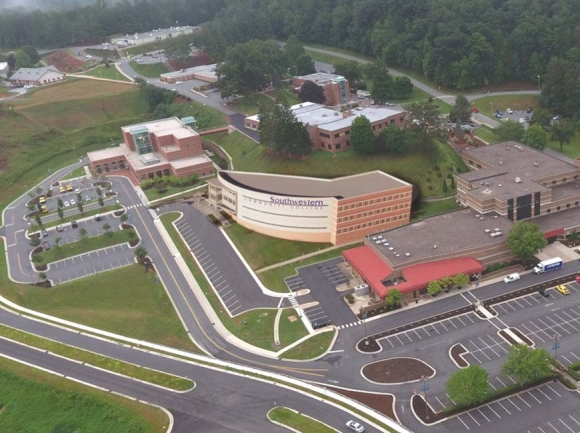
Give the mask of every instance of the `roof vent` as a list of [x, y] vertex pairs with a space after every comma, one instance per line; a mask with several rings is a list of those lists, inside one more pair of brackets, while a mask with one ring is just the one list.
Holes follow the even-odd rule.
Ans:
[[499, 165], [503, 165], [502, 159], [500, 157], [499, 161]]
[[534, 165], [536, 167], [540, 166], [539, 165], [537, 160], [535, 160]]
[[502, 184], [498, 184], [498, 187], [502, 187]]
[[436, 249], [437, 247], [437, 245], [434, 245], [433, 248]]
[[522, 181], [520, 177], [516, 177], [515, 179], [515, 183], [522, 183]]
[[405, 253], [406, 258], [407, 257], [410, 257], [412, 255], [409, 253]]
[[510, 147], [508, 145], [506, 148], [507, 151], [510, 151]]

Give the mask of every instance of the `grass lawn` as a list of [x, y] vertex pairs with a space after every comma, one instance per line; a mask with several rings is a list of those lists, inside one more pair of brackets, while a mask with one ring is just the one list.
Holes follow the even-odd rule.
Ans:
[[491, 144], [497, 142], [498, 140], [497, 136], [492, 128], [486, 125], [482, 125], [480, 126], [474, 130], [475, 135], [478, 137]]
[[170, 72], [166, 65], [164, 63], [160, 62], [149, 64], [141, 64], [134, 61], [130, 61], [130, 66], [139, 74], [146, 77], [151, 78], [158, 78], [162, 74]]
[[130, 82], [130, 80], [124, 75], [120, 73], [114, 64], [111, 64], [109, 68], [107, 68], [104, 66], [99, 66], [83, 73], [83, 75], [88, 75], [96, 77], [101, 78]]
[[54, 245], [52, 249], [32, 255], [40, 258], [37, 264], [45, 264], [71, 257], [91, 251], [127, 242], [131, 240], [127, 234], [133, 230], [123, 230], [121, 231], [111, 231], [112, 236], [108, 236], [105, 234], [85, 238], [87, 239], [58, 246]]
[[333, 246], [329, 243], [321, 243], [299, 242], [279, 239], [258, 233], [248, 229], [236, 223], [224, 228], [224, 230], [240, 251], [252, 269], [257, 270], [267, 266], [322, 249]]
[[332, 259], [341, 256], [341, 251], [362, 245], [362, 243], [339, 248], [323, 253], [282, 266], [263, 272], [257, 274], [262, 283], [269, 289], [281, 293], [288, 292], [288, 289], [284, 281], [285, 278], [291, 276], [296, 275], [296, 268], [297, 268]]
[[176, 194], [190, 190], [198, 187], [206, 183], [202, 181], [195, 184], [196, 185], [192, 185], [181, 187], [176, 187], [168, 186], [166, 187], [167, 191], [163, 193], [159, 193], [156, 188], [151, 188], [144, 191], [147, 198], [151, 201], [166, 197], [171, 195]]
[[268, 92], [268, 94], [275, 98], [281, 98], [285, 99], [288, 103], [288, 104], [293, 105], [298, 104], [300, 101], [297, 96], [292, 92], [286, 89], [278, 89]]
[[175, 105], [174, 104], [175, 111], [174, 115], [182, 118], [188, 116], [194, 116], [199, 126], [198, 131], [205, 129], [226, 125], [227, 124], [226, 117], [223, 113], [211, 107], [201, 103], [183, 98], [178, 98]]
[[169, 421], [167, 417], [161, 410], [118, 396], [98, 390], [4, 358], [0, 358], [0, 386], [3, 390], [0, 399], [3, 414], [0, 418], [0, 432], [25, 432], [29, 433], [66, 432], [101, 433], [105, 432], [152, 433], [165, 431]]
[[281, 314], [279, 325], [279, 332], [281, 347], [285, 347], [309, 334], [297, 312], [292, 308], [286, 308]]
[[494, 114], [497, 109], [504, 111], [508, 108], [515, 110], [525, 110], [529, 107], [536, 108], [539, 106], [539, 96], [537, 95], [513, 94], [515, 95], [499, 95], [486, 97], [478, 99], [472, 103], [472, 106], [477, 107], [480, 111], [482, 113], [491, 118], [494, 118]]
[[127, 266], [46, 289], [12, 282], [8, 277], [5, 255], [0, 256], [0, 294], [20, 305], [68, 320], [127, 336], [199, 353], [199, 349], [189, 339], [164, 290], [160, 283], [156, 283], [154, 273], [145, 273], [142, 266], [138, 265]]
[[337, 331], [335, 330], [324, 332], [314, 335], [299, 345], [282, 354], [281, 358], [283, 359], [306, 360], [315, 358], [322, 355], [329, 347]]
[[179, 391], [183, 391], [191, 389], [195, 386], [194, 382], [184, 378], [158, 371], [153, 370], [133, 364], [125, 362], [54, 341], [2, 325], [0, 325], [0, 336], [43, 350], [75, 360], [90, 364], [103, 369]]
[[[183, 242], [172, 223], [179, 217], [179, 213], [171, 212], [161, 215], [161, 220], [205, 295], [223, 324], [232, 334], [249, 343], [267, 350], [279, 350], [285, 346], [274, 347], [274, 323], [277, 311], [273, 309], [262, 309], [249, 311], [232, 318], [224, 311], [221, 303], [195, 262], [188, 249]], [[297, 331], [298, 325], [290, 327], [284, 325], [280, 330], [280, 340], [287, 346], [303, 336]], [[287, 329], [291, 332], [290, 336], [282, 335]]]
[[459, 206], [456, 202], [455, 198], [452, 197], [445, 200], [438, 201], [428, 202], [423, 201], [420, 206], [418, 210], [412, 214], [412, 219], [426, 218], [426, 217], [449, 211], [459, 209]]
[[559, 142], [555, 141], [548, 141], [548, 147], [562, 153], [567, 156], [571, 158], [576, 158], [580, 157], [580, 132], [577, 132], [570, 142], [569, 144], [564, 144], [564, 145], [561, 151]]
[[451, 110], [452, 106], [446, 102], [440, 99], [434, 99], [434, 102], [439, 106], [439, 110], [440, 114], [449, 114]]
[[268, 412], [268, 417], [271, 421], [275, 421], [289, 427], [295, 431], [306, 433], [336, 433], [336, 430], [312, 418], [306, 416], [284, 407], [277, 407]]
[[423, 197], [439, 197], [444, 195], [441, 189], [442, 183], [440, 179], [436, 174], [435, 166], [439, 166], [441, 175], [445, 177], [456, 168], [461, 171], [466, 171], [466, 166], [450, 146], [445, 143], [437, 143], [432, 149], [412, 148], [404, 154], [377, 153], [368, 155], [358, 154], [353, 149], [335, 154], [321, 151], [313, 152], [306, 160], [289, 160], [281, 157], [265, 155], [264, 147], [236, 131], [230, 134], [222, 133], [208, 135], [206, 138], [222, 146], [229, 154], [233, 160], [235, 170], [328, 178], [350, 175], [375, 170], [380, 170], [405, 180], [417, 186], [421, 190]]
[[73, 170], [66, 175], [60, 180], [64, 180], [73, 179], [79, 177], [85, 176], [86, 174], [85, 170], [83, 166], [82, 166]]
[[238, 99], [235, 106], [236, 109], [247, 115], [253, 115], [258, 114], [259, 110], [261, 106], [270, 106], [274, 104], [274, 100], [263, 94], [260, 93], [252, 95], [246, 96]]

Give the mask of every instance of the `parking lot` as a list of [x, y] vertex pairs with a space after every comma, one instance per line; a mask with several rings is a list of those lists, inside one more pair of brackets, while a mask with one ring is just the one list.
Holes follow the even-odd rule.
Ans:
[[496, 333], [497, 334], [490, 334], [474, 337], [467, 340], [461, 340], [460, 342], [469, 352], [462, 357], [470, 364], [483, 364], [506, 356], [511, 345]]
[[[548, 305], [555, 301], [567, 296], [560, 293], [554, 288], [550, 288], [545, 291], [550, 295], [546, 298], [537, 293], [533, 293], [525, 296], [493, 305], [490, 309], [495, 311], [499, 316], [508, 314], [531, 307], [535, 307], [539, 305]], [[564, 285], [570, 290], [571, 294], [580, 293], [580, 285], [574, 282]]]

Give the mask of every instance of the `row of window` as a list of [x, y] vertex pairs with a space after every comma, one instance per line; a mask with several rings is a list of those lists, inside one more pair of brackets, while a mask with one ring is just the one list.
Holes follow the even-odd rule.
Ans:
[[[573, 178], [573, 180], [577, 180], [579, 179], [579, 175], [574, 175]], [[566, 177], [563, 177], [561, 183], [566, 183], [567, 179]], [[551, 184], [553, 185], [557, 183], [557, 180], [552, 180]], [[543, 185], [544, 186], [548, 186], [548, 182], [544, 182]]]
[[[367, 200], [362, 202], [354, 203], [349, 205], [339, 206], [338, 210], [339, 212], [344, 210], [353, 209], [356, 207], [368, 206], [377, 203], [401, 199], [401, 198], [410, 197], [411, 193], [407, 192], [405, 193], [397, 194], [390, 196], [386, 196], [375, 199]], [[408, 203], [406, 202], [404, 207], [408, 207]]]
[[402, 220], [408, 218], [408, 214], [404, 215], [400, 215], [379, 220], [376, 220], [372, 222], [359, 224], [344, 228], [338, 229], [337, 234], [345, 233], [350, 232], [354, 230], [358, 230], [387, 223], [394, 221]]
[[380, 209], [373, 210], [366, 212], [342, 218], [338, 218], [338, 223], [345, 222], [350, 220], [363, 218], [369, 216], [376, 215], [381, 213], [390, 212], [393, 210], [403, 209], [409, 207], [408, 203], [403, 204], [394, 206]]
[[[561, 210], [561, 206], [557, 206], [555, 209], [555, 211], [559, 211]], [[579, 200], [574, 203], [574, 206], [579, 206], [580, 204]], [[571, 203], [567, 203], [565, 207], [568, 208], [572, 207], [571, 206]], [[550, 208], [546, 210], [546, 213], [551, 213], [552, 211], [552, 209]]]
[[[339, 150], [341, 149], [341, 143], [337, 143], [333, 148], [333, 145], [329, 143], [330, 144], [326, 144], [326, 146], [326, 147], [325, 146], [325, 143], [321, 143], [321, 148], [328, 148], [330, 150], [334, 150], [332, 149]], [[346, 143], [345, 143], [347, 147], [350, 146], [350, 141], [346, 141]]]
[[104, 163], [103, 166], [99, 165], [96, 165], [95, 168], [97, 174], [102, 174], [104, 170], [104, 172], [116, 171], [120, 169], [125, 169], [126, 165], [124, 160], [120, 160], [117, 166], [117, 164], [116, 160], [110, 163]]

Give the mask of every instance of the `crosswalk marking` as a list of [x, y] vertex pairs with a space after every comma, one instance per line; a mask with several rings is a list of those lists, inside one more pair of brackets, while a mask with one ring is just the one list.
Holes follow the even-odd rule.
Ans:
[[360, 321], [350, 323], [348, 324], [342, 325], [337, 327], [337, 329], [344, 329], [348, 327], [351, 327], [360, 325], [364, 322], [362, 320], [358, 320]]

